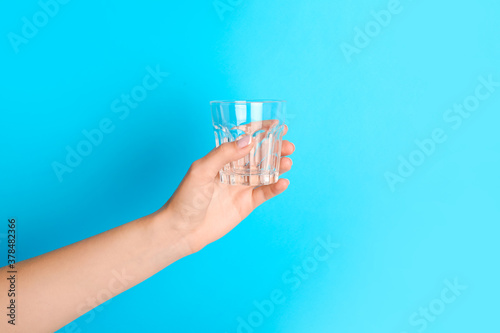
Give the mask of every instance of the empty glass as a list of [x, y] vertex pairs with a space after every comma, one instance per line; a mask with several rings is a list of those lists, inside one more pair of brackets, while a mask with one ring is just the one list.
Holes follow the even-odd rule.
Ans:
[[212, 101], [211, 106], [213, 125], [215, 133], [216, 146], [228, 142], [235, 141], [246, 135], [251, 135], [252, 141], [256, 143], [249, 154], [241, 159], [227, 164], [220, 171], [220, 178], [222, 183], [234, 185], [244, 185], [255, 186], [272, 184], [278, 182], [281, 153], [281, 148], [285, 122], [285, 101], [261, 100], [251, 100], [247, 101]]

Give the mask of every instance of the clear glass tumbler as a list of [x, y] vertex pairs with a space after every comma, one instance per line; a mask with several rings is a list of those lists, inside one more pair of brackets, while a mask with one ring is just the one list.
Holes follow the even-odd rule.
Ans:
[[272, 184], [278, 182], [281, 153], [282, 140], [285, 122], [285, 101], [263, 100], [251, 100], [247, 101], [211, 101], [211, 107], [213, 124], [217, 146], [223, 143], [235, 141], [246, 135], [250, 135], [255, 145], [247, 156], [239, 160], [227, 164], [220, 171], [220, 178], [222, 183], [234, 185], [244, 185], [255, 186]]

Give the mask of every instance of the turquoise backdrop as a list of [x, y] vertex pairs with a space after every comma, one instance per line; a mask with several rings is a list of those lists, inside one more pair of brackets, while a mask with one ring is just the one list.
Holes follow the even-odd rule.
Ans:
[[18, 259], [26, 259], [91, 236], [150, 213], [160, 207], [174, 191], [190, 164], [215, 146], [208, 101], [219, 99], [287, 99], [289, 138], [296, 144], [293, 170], [286, 176], [292, 182], [287, 192], [262, 206], [225, 238], [176, 263], [132, 289], [95, 308], [58, 332], [68, 332], [329, 333], [498, 332], [499, 301], [500, 143], [500, 26], [498, 1], [360, 0], [271, 1], [257, 0], [157, 1], [122, 1], [32, 0], [0, 3], [0, 116], [1, 156], [0, 177], [1, 257], [6, 251], [7, 218], [14, 217], [18, 220]]

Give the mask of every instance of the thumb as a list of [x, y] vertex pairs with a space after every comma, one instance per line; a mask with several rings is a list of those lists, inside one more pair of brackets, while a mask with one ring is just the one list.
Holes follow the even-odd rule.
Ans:
[[204, 170], [206, 175], [211, 178], [215, 177], [219, 171], [221, 169], [228, 163], [235, 161], [243, 157], [249, 153], [253, 146], [253, 142], [250, 135], [245, 135], [238, 140], [233, 142], [227, 142], [214, 149], [208, 154], [199, 160], [198, 163], [200, 170]]

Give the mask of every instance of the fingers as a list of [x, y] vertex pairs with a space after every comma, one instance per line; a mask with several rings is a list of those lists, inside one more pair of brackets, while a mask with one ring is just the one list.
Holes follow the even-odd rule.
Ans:
[[216, 176], [219, 170], [223, 168], [225, 164], [238, 160], [248, 154], [254, 145], [250, 136], [247, 135], [234, 142], [225, 143], [214, 149], [212, 151], [202, 158], [193, 163], [192, 168], [197, 170], [197, 173], [211, 179]]
[[287, 140], [283, 140], [282, 143], [281, 156], [287, 156], [292, 154], [295, 150], [295, 145], [289, 141]]
[[[250, 152], [254, 145], [254, 143], [251, 136], [247, 135], [234, 142], [225, 143], [214, 149], [208, 154], [202, 158], [194, 162], [191, 168], [193, 170], [197, 170], [196, 174], [212, 179], [217, 176], [217, 174], [226, 164], [242, 158]], [[287, 156], [292, 154], [295, 150], [295, 145], [287, 140], [283, 140], [282, 143], [281, 156]], [[291, 159], [281, 159], [280, 173], [284, 173], [290, 170], [292, 163]], [[288, 134], [288, 126], [286, 124], [282, 135]]]
[[293, 162], [290, 158], [286, 157], [282, 157], [280, 161], [280, 169], [279, 171], [280, 175], [290, 171], [291, 167], [292, 169]]
[[284, 192], [287, 188], [290, 182], [286, 179], [279, 179], [277, 183], [274, 184], [257, 187], [253, 189], [252, 195], [254, 207], [254, 209], [266, 201]]

